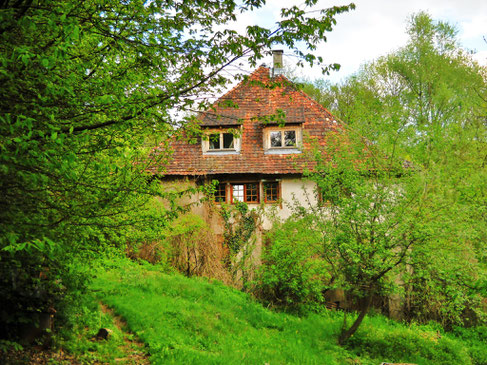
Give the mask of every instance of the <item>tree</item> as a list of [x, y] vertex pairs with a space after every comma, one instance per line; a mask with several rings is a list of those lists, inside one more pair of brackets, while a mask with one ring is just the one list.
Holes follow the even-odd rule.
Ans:
[[447, 23], [433, 20], [426, 12], [411, 16], [408, 29], [409, 41], [406, 46], [365, 66], [356, 74], [341, 85], [332, 85], [324, 91], [333, 102], [331, 107], [335, 113], [349, 124], [354, 131], [362, 136], [391, 159], [403, 159], [414, 172], [418, 191], [422, 191], [420, 203], [428, 220], [428, 239], [422, 247], [413, 249], [409, 260], [410, 276], [404, 276], [406, 292], [406, 313], [409, 318], [423, 320], [436, 319], [446, 326], [461, 323], [469, 318], [482, 318], [480, 302], [485, 295], [486, 269], [486, 225], [485, 217], [487, 172], [485, 163], [487, 154], [486, 101], [487, 86], [486, 69], [478, 65], [458, 43], [455, 29]]
[[[2, 303], [1, 322], [16, 323], [15, 312], [24, 310], [31, 304], [35, 310], [44, 310], [54, 304], [50, 293], [45, 300], [37, 300], [34, 295], [44, 283], [48, 289], [61, 282], [59, 290], [75, 281], [70, 275], [75, 257], [89, 258], [109, 245], [119, 245], [130, 239], [143, 239], [144, 234], [155, 234], [175, 213], [176, 206], [154, 213], [147, 210], [148, 201], [155, 195], [170, 198], [147, 172], [151, 167], [162, 164], [168, 153], [159, 154], [160, 162], [147, 157], [148, 141], [164, 141], [174, 133], [175, 112], [197, 109], [206, 105], [194, 96], [216, 92], [228, 83], [223, 70], [244, 57], [253, 66], [269, 52], [272, 45], [281, 44], [293, 50], [300, 58], [299, 62], [322, 63], [311, 53], [335, 23], [334, 15], [353, 9], [353, 4], [324, 10], [312, 17], [298, 7], [282, 9], [282, 18], [273, 30], [250, 25], [242, 35], [231, 29], [222, 30], [224, 25], [237, 19], [237, 14], [251, 11], [264, 5], [263, 0], [246, 0], [239, 5], [234, 1], [203, 2], [198, 0], [180, 1], [118, 1], [2, 0], [0, 4], [0, 149], [0, 257], [2, 264], [0, 292]], [[317, 0], [306, 0], [305, 6], [315, 5]], [[310, 52], [301, 51], [298, 42]]]
[[348, 329], [345, 316], [343, 330], [339, 337], [339, 343], [343, 344], [355, 333], [371, 306], [372, 299], [380, 295], [388, 295], [400, 279], [400, 267], [407, 263], [414, 249], [422, 246], [428, 237], [425, 218], [414, 176], [401, 166], [400, 162], [386, 157], [372, 146], [366, 144], [360, 136], [355, 136], [352, 130], [343, 130], [336, 133], [328, 133], [325, 145], [315, 150], [316, 167], [309, 175], [310, 179], [316, 182], [321, 203], [310, 210], [301, 209], [304, 215], [313, 217], [312, 230], [320, 232], [322, 239], [322, 256], [326, 261], [334, 279], [334, 286], [347, 291], [350, 297], [358, 301], [359, 313], [352, 325]]

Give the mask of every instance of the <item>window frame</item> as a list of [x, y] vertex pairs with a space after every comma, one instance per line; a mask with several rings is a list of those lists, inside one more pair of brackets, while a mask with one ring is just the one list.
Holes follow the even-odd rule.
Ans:
[[[227, 183], [222, 182], [218, 182], [218, 183], [216, 186], [215, 192], [213, 196], [213, 201], [218, 204], [226, 203], [227, 201]], [[218, 198], [223, 198], [223, 200], [218, 200]], [[222, 193], [223, 191], [223, 194], [219, 194]]]
[[[271, 130], [269, 133], [269, 148], [273, 149], [286, 148], [288, 149], [293, 148], [297, 148], [297, 139], [298, 134], [296, 130], [294, 129], [288, 129], [286, 130]], [[286, 138], [285, 136], [286, 132], [294, 132], [294, 134], [295, 144], [291, 145], [286, 145]], [[280, 146], [272, 146], [272, 134], [275, 133], [280, 133]]]
[[[282, 153], [291, 152], [295, 153], [299, 151], [302, 143], [302, 127], [298, 125], [291, 126], [284, 126], [280, 127], [276, 126], [266, 128], [264, 132], [263, 141], [264, 151], [284, 151]], [[295, 145], [285, 146], [285, 133], [291, 131], [295, 133]], [[271, 138], [272, 134], [277, 132], [281, 133], [280, 134], [281, 142], [281, 146], [272, 146], [272, 140]]]
[[[218, 131], [220, 132], [210, 132], [208, 135], [208, 150], [209, 152], [228, 151], [236, 151], [236, 138], [234, 134], [232, 133], [227, 132], [223, 131]], [[233, 147], [229, 148], [225, 148], [224, 145], [224, 136], [225, 134], [233, 136], [232, 137]], [[215, 135], [219, 134], [219, 148], [211, 148], [211, 136]]]
[[[263, 180], [262, 185], [264, 200], [265, 203], [270, 203], [272, 204], [279, 203], [281, 199], [281, 185], [280, 181], [264, 181]], [[275, 200], [269, 200], [268, 197], [266, 188], [266, 184], [276, 184], [276, 191], [277, 199]]]
[[[234, 182], [230, 183], [230, 203], [234, 205], [237, 201], [239, 202], [243, 202], [247, 204], [259, 204], [260, 202], [260, 183], [258, 182]], [[255, 201], [248, 201], [247, 198], [247, 192], [248, 188], [246, 187], [249, 185], [255, 185], [256, 189], [255, 188], [257, 200]], [[242, 201], [234, 199], [234, 186], [237, 186], [235, 185], [239, 185], [243, 186], [243, 199]]]
[[[201, 149], [203, 155], [211, 155], [216, 156], [221, 155], [236, 154], [240, 154], [241, 148], [241, 142], [242, 138], [241, 134], [242, 130], [241, 126], [237, 128], [210, 128], [205, 130], [201, 138]], [[229, 134], [233, 136], [233, 148], [224, 148], [224, 134]], [[215, 149], [210, 149], [211, 136], [218, 135], [218, 141], [221, 148]]]

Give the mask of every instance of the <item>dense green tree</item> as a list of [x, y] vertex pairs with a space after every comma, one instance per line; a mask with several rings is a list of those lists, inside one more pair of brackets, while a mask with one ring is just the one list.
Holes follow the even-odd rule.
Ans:
[[486, 222], [485, 217], [487, 178], [486, 162], [487, 150], [487, 76], [486, 69], [474, 62], [470, 54], [461, 48], [456, 39], [456, 31], [450, 24], [432, 20], [427, 13], [420, 13], [411, 17], [408, 29], [409, 41], [406, 46], [363, 67], [358, 73], [339, 85], [327, 85], [321, 88], [324, 100], [330, 101], [329, 107], [355, 131], [392, 160], [401, 159], [414, 174], [417, 190], [422, 192], [419, 203], [428, 226], [428, 244], [413, 249], [408, 260], [409, 275], [405, 279], [407, 315], [422, 320], [435, 319], [447, 326], [453, 323], [461, 323], [469, 318], [476, 319], [482, 318], [479, 302], [486, 294]]
[[[277, 43], [289, 47], [300, 57], [300, 62], [322, 62], [311, 53], [335, 23], [334, 15], [350, 10], [354, 5], [329, 8], [311, 16], [297, 6], [282, 10], [282, 18], [272, 30], [255, 25], [247, 27], [244, 34], [224, 27], [241, 13], [249, 12], [265, 5], [263, 0], [188, 1], [24, 0], [1, 0], [0, 6], [0, 256], [2, 269], [0, 283], [0, 323], [17, 322], [16, 312], [45, 310], [56, 303], [55, 294], [75, 282], [72, 269], [75, 258], [90, 259], [93, 252], [101, 251], [108, 245], [117, 245], [129, 239], [144, 239], [144, 234], [152, 233], [174, 214], [174, 203], [168, 209], [150, 212], [146, 209], [152, 196], [165, 194], [146, 171], [155, 166], [163, 166], [166, 152], [147, 160], [147, 140], [165, 141], [172, 133], [177, 112], [197, 109], [206, 105], [194, 95], [214, 94], [228, 82], [224, 68], [244, 58], [253, 66]], [[316, 5], [317, 0], [306, 0], [304, 6]]]
[[401, 166], [400, 162], [384, 156], [382, 152], [364, 142], [362, 136], [354, 134], [352, 129], [330, 134], [326, 135], [326, 144], [315, 150], [316, 167], [308, 176], [317, 184], [320, 203], [307, 209], [297, 209], [305, 215], [312, 218], [311, 230], [321, 232], [321, 254], [327, 263], [334, 280], [334, 286], [346, 290], [350, 299], [356, 302], [355, 306], [359, 309], [359, 314], [350, 326], [345, 322], [338, 342], [343, 344], [353, 335], [370, 309], [374, 297], [389, 295], [401, 280], [400, 270], [409, 260], [416, 247], [423, 247], [429, 237], [428, 220], [421, 205], [421, 191], [417, 185], [415, 176]]

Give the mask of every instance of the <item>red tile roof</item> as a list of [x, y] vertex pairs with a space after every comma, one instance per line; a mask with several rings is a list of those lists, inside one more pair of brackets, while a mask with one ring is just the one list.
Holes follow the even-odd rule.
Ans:
[[[323, 135], [328, 131], [340, 128], [331, 113], [304, 93], [298, 89], [282, 75], [272, 80], [278, 82], [278, 86], [272, 85], [268, 68], [261, 66], [245, 80], [240, 83], [214, 103], [212, 109], [199, 115], [203, 127], [233, 127], [241, 125], [243, 130], [241, 144], [241, 150], [239, 154], [203, 154], [200, 137], [197, 143], [193, 144], [188, 143], [185, 138], [175, 139], [171, 144], [174, 151], [172, 158], [164, 169], [164, 176], [175, 175], [243, 174], [251, 173], [260, 174], [291, 174], [302, 173], [305, 168], [312, 168], [312, 161], [308, 160], [305, 154], [265, 154], [263, 146], [263, 131], [266, 126], [259, 117], [275, 114], [279, 108], [286, 113], [285, 124], [301, 123], [304, 137], [303, 149], [309, 148], [311, 139], [323, 143]], [[239, 107], [228, 107], [228, 100]]]

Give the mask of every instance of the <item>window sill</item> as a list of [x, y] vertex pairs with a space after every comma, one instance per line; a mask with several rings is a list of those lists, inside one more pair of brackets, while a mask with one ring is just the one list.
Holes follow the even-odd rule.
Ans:
[[203, 152], [203, 155], [236, 155], [240, 154], [240, 152], [236, 150], [209, 150], [205, 152]]
[[[245, 202], [241, 201], [243, 202], [237, 201], [240, 203], [244, 203], [248, 205], [258, 205], [262, 203], [259, 202]], [[236, 204], [238, 203], [235, 201], [234, 200], [231, 204], [235, 205]]]
[[300, 149], [296, 148], [289, 148], [276, 147], [265, 150], [264, 154], [298, 154], [303, 152]]

